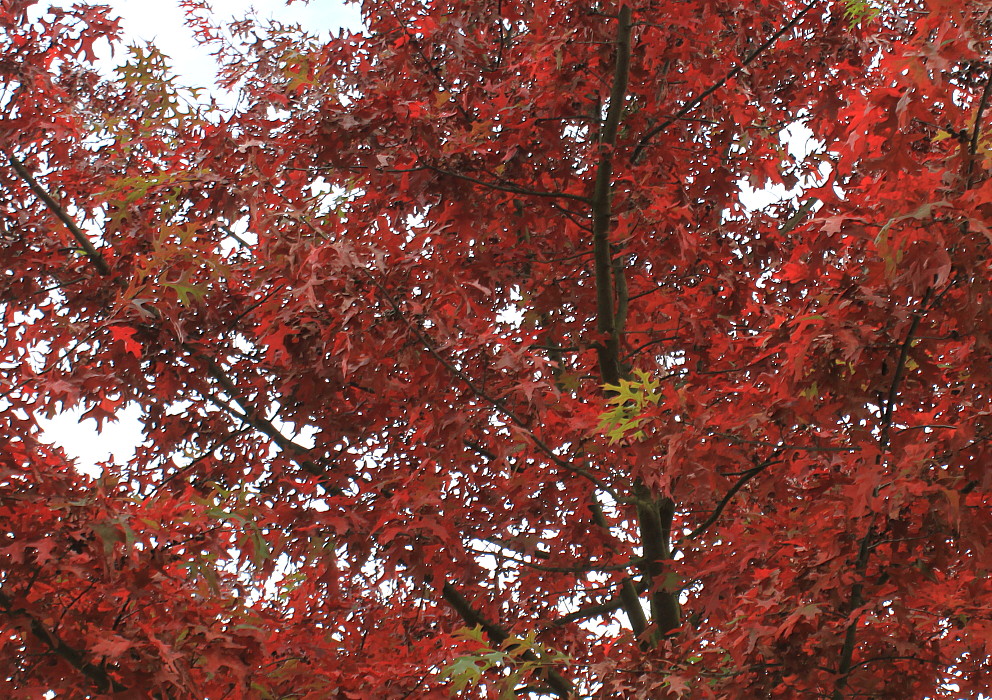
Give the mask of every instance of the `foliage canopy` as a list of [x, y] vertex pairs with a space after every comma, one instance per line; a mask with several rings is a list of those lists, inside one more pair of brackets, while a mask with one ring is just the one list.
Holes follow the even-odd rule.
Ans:
[[[364, 30], [324, 40], [299, 27], [242, 20], [222, 30], [199, 0], [183, 2], [199, 39], [213, 47], [238, 105], [224, 110], [180, 84], [154, 47], [135, 47], [113, 76], [95, 71], [94, 45], [119, 40], [116, 20], [97, 4], [46, 10], [28, 0], [0, 2], [0, 333], [0, 689], [14, 697], [305, 698], [893, 698], [976, 697], [988, 684], [992, 633], [992, 308], [992, 154], [988, 137], [992, 3], [985, 0], [784, 0], [472, 1], [366, 0]], [[39, 417], [80, 406], [100, 424], [129, 404], [142, 409], [144, 440], [134, 459], [90, 480], [40, 437]], [[742, 186], [798, 188], [780, 202], [752, 211], [741, 205]], [[795, 151], [800, 128], [810, 132], [810, 148]]]

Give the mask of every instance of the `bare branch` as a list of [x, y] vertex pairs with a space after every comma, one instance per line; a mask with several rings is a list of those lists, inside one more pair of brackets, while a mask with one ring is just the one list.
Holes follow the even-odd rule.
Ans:
[[[548, 628], [564, 626], [573, 622], [606, 615], [625, 607], [627, 603], [622, 595], [609, 601], [585, 607], [564, 615], [546, 624]], [[634, 584], [628, 577], [624, 582], [624, 590], [628, 590], [625, 586], [629, 586], [629, 591], [637, 599], [637, 595], [647, 589], [647, 585], [644, 581]], [[643, 618], [643, 611], [640, 616]]]
[[[900, 350], [889, 389], [885, 399], [879, 438], [880, 451], [878, 460], [888, 451], [890, 444], [890, 434], [894, 410], [901, 384], [905, 374], [909, 351], [932, 294], [932, 289], [928, 288], [919, 307], [914, 313]], [[875, 525], [872, 521], [860, 542], [859, 551], [854, 567], [858, 580], [852, 585], [848, 608], [851, 614], [863, 604], [864, 584], [862, 578], [867, 570], [868, 563], [878, 534]], [[858, 621], [858, 616], [849, 623], [841, 649], [837, 671], [837, 679], [831, 700], [842, 700], [849, 676], [854, 667], [853, 662]], [[874, 495], [878, 493], [877, 486]]]
[[234, 382], [216, 362], [188, 343], [184, 343], [183, 348], [206, 366], [208, 372], [240, 408], [242, 412], [235, 411], [227, 403], [208, 393], [204, 396], [217, 406], [267, 436], [284, 452], [292, 456], [299, 466], [314, 476], [323, 477], [327, 475], [328, 469], [314, 461], [310, 450], [285, 437], [271, 421], [259, 413], [241, 394]]
[[976, 155], [979, 147], [982, 123], [984, 112], [987, 106], [990, 90], [992, 90], [992, 69], [985, 83], [978, 106], [974, 125], [969, 147], [969, 151], [972, 156]]
[[744, 485], [771, 465], [781, 463], [781, 460], [768, 460], [742, 473], [740, 477], [728, 491], [707, 518], [691, 532], [679, 540], [679, 546], [684, 541], [693, 539], [704, 533], [709, 527], [717, 521], [728, 504]]
[[440, 174], [474, 183], [486, 188], [528, 196], [558, 199], [570, 199], [589, 204], [590, 200], [586, 197], [569, 193], [533, 190], [510, 183], [495, 182], [482, 180], [471, 176], [430, 165], [418, 169], [426, 169]]
[[432, 340], [414, 323], [407, 316], [386, 288], [370, 271], [363, 267], [362, 271], [373, 284], [380, 291], [387, 302], [430, 354], [451, 373], [465, 384], [473, 394], [487, 402], [517, 426], [522, 429], [535, 446], [559, 467], [587, 479], [598, 488], [618, 501], [623, 500], [610, 486], [586, 469], [576, 465], [560, 457], [540, 438], [534, 433], [527, 423], [506, 406], [504, 402], [485, 391], [447, 358], [439, 352]]
[[593, 240], [596, 285], [597, 329], [604, 337], [596, 344], [603, 381], [608, 384], [618, 385], [621, 373], [619, 357], [619, 333], [622, 329], [617, 326], [616, 300], [614, 291], [612, 248], [609, 239], [612, 215], [612, 190], [613, 156], [619, 125], [625, 105], [629, 73], [631, 46], [631, 8], [625, 4], [620, 11], [613, 85], [610, 94], [608, 111], [600, 132], [600, 147], [602, 151], [597, 170], [592, 200]]

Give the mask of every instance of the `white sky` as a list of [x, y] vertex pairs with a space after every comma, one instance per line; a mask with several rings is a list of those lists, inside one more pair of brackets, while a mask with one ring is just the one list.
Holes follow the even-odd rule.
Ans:
[[[214, 63], [208, 51], [198, 46], [183, 23], [183, 15], [177, 0], [162, 0], [153, 4], [145, 0], [92, 0], [108, 4], [120, 15], [125, 35], [125, 43], [152, 41], [171, 59], [176, 72], [185, 77], [192, 83], [211, 87], [215, 76]], [[288, 5], [284, 0], [257, 0], [253, 3], [234, 0], [215, 0], [211, 3], [215, 17], [222, 21], [244, 17], [254, 10], [261, 20], [273, 18], [286, 23], [297, 22], [309, 30], [320, 34], [335, 33], [342, 27], [358, 28], [360, 24], [359, 7], [354, 4], [345, 5], [343, 0], [315, 0], [309, 3], [295, 2]]]
[[[145, 0], [100, 0], [101, 4], [109, 4], [122, 19], [125, 45], [151, 41], [170, 58], [174, 70], [191, 86], [212, 88], [216, 77], [215, 64], [208, 50], [198, 46], [184, 23], [178, 0], [161, 0], [153, 4]], [[80, 411], [69, 411], [43, 423], [47, 440], [63, 447], [69, 455], [77, 459], [77, 468], [89, 474], [99, 474], [98, 463], [110, 460], [120, 464], [130, 459], [141, 436], [140, 412], [134, 405], [120, 412], [117, 423], [109, 423], [98, 433], [92, 419], [80, 421]], [[360, 14], [357, 4], [345, 5], [342, 0], [315, 0], [307, 4], [295, 2], [288, 6], [283, 0], [257, 0], [251, 3], [234, 0], [216, 0], [212, 4], [216, 17], [223, 21], [244, 16], [254, 8], [261, 19], [274, 18], [286, 23], [298, 22], [312, 32], [336, 34], [341, 27], [360, 28]], [[120, 51], [111, 59], [115, 65], [127, 59], [127, 52]], [[73, 4], [71, 0], [51, 4]]]

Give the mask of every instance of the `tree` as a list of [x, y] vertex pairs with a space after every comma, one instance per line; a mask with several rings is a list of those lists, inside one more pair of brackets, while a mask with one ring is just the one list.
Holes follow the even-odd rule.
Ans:
[[[239, 104], [225, 111], [179, 83], [154, 47], [137, 47], [112, 77], [94, 71], [94, 45], [117, 41], [118, 26], [105, 7], [42, 10], [25, 0], [0, 4], [0, 248], [3, 264], [0, 426], [0, 683], [9, 697], [301, 698], [590, 697], [619, 698], [977, 697], [987, 686], [992, 619], [992, 472], [987, 468], [992, 421], [989, 98], [992, 3], [966, 0], [515, 2], [364, 2], [365, 31], [322, 40], [299, 27], [243, 21], [222, 32], [199, 1], [186, 0], [190, 24], [215, 50]], [[97, 480], [79, 475], [61, 449], [42, 443], [37, 418], [77, 406], [101, 424], [129, 403], [143, 410], [144, 442], [128, 465], [106, 464]], [[793, 187], [781, 202], [753, 211], [741, 204], [741, 185]], [[801, 124], [816, 139], [798, 156], [786, 133]]]

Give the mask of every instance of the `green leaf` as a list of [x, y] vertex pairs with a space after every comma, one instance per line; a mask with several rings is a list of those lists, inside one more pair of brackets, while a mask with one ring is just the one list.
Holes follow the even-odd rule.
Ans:
[[881, 12], [881, 8], [869, 0], [845, 0], [845, 8], [844, 13], [845, 17], [848, 21], [849, 28], [853, 28], [861, 24], [870, 22], [876, 18]]
[[628, 438], [638, 441], [643, 440], [646, 434], [641, 428], [646, 420], [645, 412], [651, 407], [659, 405], [663, 396], [660, 392], [660, 380], [652, 379], [650, 373], [642, 370], [634, 370], [632, 374], [635, 378], [631, 380], [621, 379], [618, 385], [605, 384], [604, 389], [609, 393], [606, 403], [610, 407], [600, 415], [599, 429], [606, 434], [612, 444]]
[[441, 677], [451, 681], [455, 691], [477, 684], [480, 679], [485, 668], [479, 665], [481, 662], [479, 658], [473, 655], [467, 655], [458, 658], [444, 668], [441, 673]]

